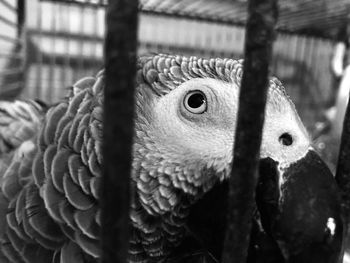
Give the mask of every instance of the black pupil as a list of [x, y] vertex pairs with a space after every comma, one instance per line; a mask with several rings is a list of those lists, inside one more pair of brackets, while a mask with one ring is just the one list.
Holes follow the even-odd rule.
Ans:
[[281, 143], [286, 146], [290, 146], [293, 142], [293, 140], [292, 136], [288, 133], [283, 133], [279, 138], [280, 143]]
[[199, 93], [195, 93], [191, 95], [188, 99], [188, 106], [192, 108], [198, 108], [204, 104], [205, 102], [205, 100], [203, 94]]

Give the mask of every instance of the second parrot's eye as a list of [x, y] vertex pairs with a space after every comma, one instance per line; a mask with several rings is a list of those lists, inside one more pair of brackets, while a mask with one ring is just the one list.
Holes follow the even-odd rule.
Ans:
[[203, 92], [196, 90], [197, 91], [192, 91], [187, 94], [184, 99], [184, 105], [186, 109], [192, 113], [196, 114], [200, 114], [206, 111], [207, 109], [207, 100], [205, 95]]

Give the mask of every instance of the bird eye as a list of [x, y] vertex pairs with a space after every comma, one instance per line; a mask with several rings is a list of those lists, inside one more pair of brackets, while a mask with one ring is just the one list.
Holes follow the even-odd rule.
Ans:
[[197, 114], [201, 114], [207, 110], [207, 100], [205, 95], [203, 92], [196, 90], [197, 91], [192, 91], [187, 94], [184, 99], [184, 105], [186, 109], [192, 113]]
[[283, 133], [279, 138], [279, 142], [284, 145], [287, 146], [288, 146], [292, 145], [293, 141], [293, 140], [292, 136], [288, 133]]

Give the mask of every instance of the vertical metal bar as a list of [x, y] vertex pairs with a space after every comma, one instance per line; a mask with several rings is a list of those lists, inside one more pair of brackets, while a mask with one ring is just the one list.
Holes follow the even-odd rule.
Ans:
[[[68, 28], [66, 26], [65, 22], [68, 18], [69, 14], [66, 11], [66, 6], [65, 6], [61, 4], [58, 7], [58, 11], [59, 15], [58, 18], [59, 30], [62, 32], [68, 32]], [[61, 87], [65, 87], [67, 82], [66, 70], [67, 64], [67, 59], [68, 55], [66, 54], [64, 57], [62, 62], [60, 66], [61, 66], [61, 70], [59, 78], [59, 83], [57, 84]], [[68, 50], [67, 38], [64, 38], [64, 42], [65, 50], [69, 51]], [[57, 92], [58, 96], [62, 97], [61, 94], [62, 94], [62, 90], [57, 90]]]
[[343, 201], [343, 209], [344, 207], [346, 225], [349, 226], [350, 218], [350, 106], [348, 103], [345, 116], [343, 124], [343, 128], [341, 137], [341, 141], [338, 160], [335, 178], [341, 190]]
[[56, 87], [55, 79], [56, 77], [55, 76], [57, 72], [56, 60], [57, 42], [57, 20], [58, 12], [57, 3], [53, 2], [50, 5], [50, 10], [51, 8], [50, 15], [51, 13], [50, 22], [50, 29], [53, 33], [50, 40], [52, 46], [51, 47], [52, 52], [50, 56], [49, 57], [48, 70], [48, 74], [47, 78], [48, 87], [51, 87], [51, 91], [46, 93], [46, 101], [53, 102], [54, 98], [53, 94]]
[[[35, 75], [36, 81], [36, 92], [35, 97], [37, 98], [44, 99], [43, 96], [43, 78], [45, 77], [43, 74], [43, 53], [39, 50], [36, 61], [36, 77]], [[39, 31], [38, 40], [38, 46], [42, 48], [43, 40], [43, 36], [42, 32], [43, 28], [43, 16], [42, 12], [43, 10], [42, 6], [43, 2], [38, 2], [36, 6], [37, 10], [37, 20], [36, 27], [37, 25]]]
[[[338, 162], [337, 162], [335, 179], [340, 189], [341, 197], [342, 210], [344, 218], [345, 230], [345, 235], [343, 238], [344, 242], [342, 248], [342, 253], [339, 257], [338, 263], [343, 263], [344, 254], [348, 244], [349, 231], [350, 219], [350, 160], [349, 162], [350, 156], [350, 104], [348, 98], [348, 103], [346, 108], [342, 131], [338, 157]], [[350, 99], [350, 93], [349, 96]]]
[[[85, 55], [86, 57], [85, 50], [85, 44], [83, 40], [79, 40], [79, 48], [80, 52], [77, 65], [77, 70], [79, 77], [80, 78], [86, 74], [85, 69]], [[80, 11], [79, 20], [79, 27], [80, 35], [85, 36], [86, 33], [85, 32], [84, 27], [85, 29], [85, 24], [84, 24], [86, 16], [86, 11], [87, 9], [85, 5], [80, 5], [82, 6], [79, 6]]]
[[274, 29], [277, 19], [277, 0], [250, 0], [248, 4], [248, 19], [246, 27], [245, 44], [245, 53], [244, 68], [239, 99], [239, 105], [237, 126], [235, 138], [235, 145], [231, 176], [229, 184], [228, 209], [225, 241], [222, 258], [224, 263], [245, 263], [246, 261], [251, 225], [251, 221], [255, 204], [255, 189], [257, 184], [259, 157], [266, 100], [267, 97], [269, 64], [272, 56], [272, 44], [275, 37]]
[[[343, 127], [337, 165], [335, 178], [341, 191], [342, 202], [342, 206], [345, 224], [345, 235], [344, 240], [347, 240], [349, 233], [348, 229], [350, 224], [350, 160], [350, 104], [348, 103], [343, 124]], [[339, 258], [339, 263], [343, 262], [343, 258], [345, 249], [347, 244], [344, 241], [343, 247], [342, 254]]]
[[71, 64], [71, 40], [69, 36], [72, 32], [71, 25], [72, 10], [71, 6], [72, 6], [69, 2], [64, 8], [65, 13], [66, 17], [66, 21], [65, 26], [63, 32], [68, 32], [67, 36], [65, 38], [65, 48], [67, 52], [66, 53], [64, 59], [64, 86], [70, 84], [74, 80], [70, 77], [73, 75], [74, 69], [73, 71], [73, 67]]
[[102, 263], [125, 263], [127, 259], [127, 255], [129, 244], [129, 203], [130, 177], [132, 158], [131, 154], [132, 146], [133, 127], [134, 99], [134, 91], [136, 68], [137, 24], [138, 0], [115, 0], [109, 2], [107, 10], [107, 33], [105, 43], [105, 53], [106, 81], [104, 107], [104, 145], [103, 149], [104, 163], [104, 174], [101, 194], [102, 220]]
[[[93, 36], [95, 37], [99, 37], [98, 31], [99, 27], [98, 18], [98, 12], [101, 7], [100, 7], [97, 5], [96, 5], [93, 10], [93, 17], [94, 25], [92, 31]], [[90, 52], [91, 52], [90, 55], [91, 60], [98, 61], [97, 51], [99, 43], [100, 42], [95, 41], [94, 44], [92, 44]], [[90, 71], [93, 70], [95, 71], [97, 69], [95, 68], [90, 67]]]
[[[21, 70], [21, 72], [18, 77], [18, 87], [22, 92], [27, 78], [26, 72], [27, 73], [26, 67], [27, 69], [26, 53], [25, 53], [27, 48], [26, 45], [25, 26], [26, 5], [25, 0], [17, 0], [17, 37], [19, 41], [17, 48], [19, 49], [19, 53], [21, 57], [20, 65], [19, 66]], [[18, 62], [19, 61], [16, 61], [16, 66]]]
[[25, 0], [18, 0], [17, 3], [17, 37], [20, 38], [22, 34], [23, 28], [25, 21]]

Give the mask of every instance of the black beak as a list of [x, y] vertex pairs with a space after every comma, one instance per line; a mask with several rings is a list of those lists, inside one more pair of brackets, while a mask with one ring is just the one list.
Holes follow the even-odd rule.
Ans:
[[332, 174], [326, 165], [314, 151], [310, 150], [303, 158], [292, 164], [286, 169], [279, 172], [277, 168], [277, 163], [271, 159], [263, 159], [260, 163], [260, 176], [256, 196], [257, 204], [261, 217], [262, 224], [266, 232], [276, 240], [286, 262], [293, 263], [334, 263], [338, 262], [341, 252], [344, 228], [341, 213], [339, 191]]

